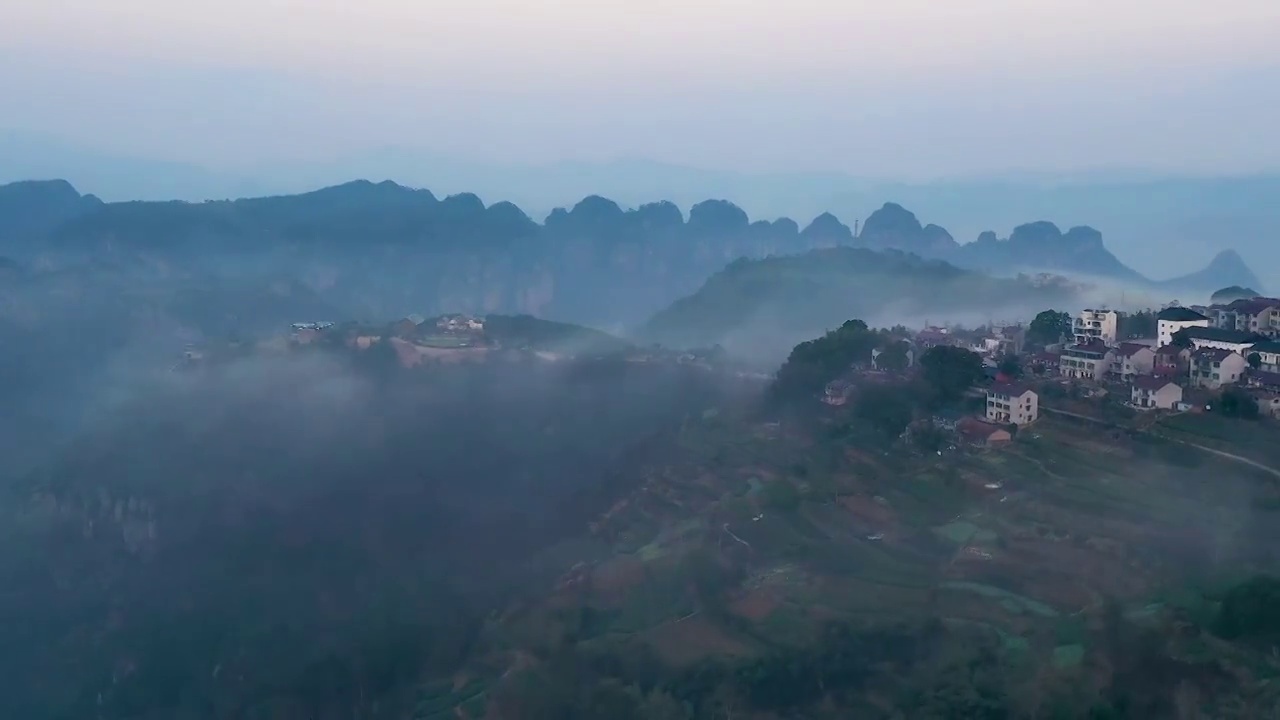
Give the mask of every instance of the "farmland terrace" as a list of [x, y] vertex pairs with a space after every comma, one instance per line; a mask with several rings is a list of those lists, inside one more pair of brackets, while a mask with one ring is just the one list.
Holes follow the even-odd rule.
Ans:
[[[1120, 436], [1083, 424], [1043, 418], [1007, 448], [923, 453], [885, 447], [882, 439], [827, 435], [785, 425], [763, 437], [740, 418], [717, 414], [684, 424], [676, 452], [661, 466], [648, 468], [648, 481], [591, 526], [598, 554], [575, 565], [576, 582], [559, 584], [547, 597], [509, 614], [493, 632], [519, 638], [556, 620], [568, 625], [562, 640], [589, 654], [609, 657], [650, 656], [673, 673], [703, 673], [710, 666], [750, 667], [817, 646], [831, 627], [932, 627], [939, 619], [948, 634], [990, 644], [1001, 662], [1035, 671], [1004, 671], [1011, 693], [1026, 700], [1072, 686], [1092, 697], [1104, 693], [1117, 661], [1113, 653], [1115, 616], [1147, 629], [1189, 622], [1209, 626], [1225, 588], [1260, 570], [1274, 570], [1280, 563], [1274, 477], [1155, 436]], [[1165, 657], [1243, 663], [1253, 678], [1274, 677], [1280, 666], [1270, 658], [1243, 658], [1236, 649], [1198, 631], [1183, 645], [1164, 647]], [[869, 690], [846, 706], [889, 717]], [[670, 691], [696, 706], [707, 699], [675, 682]]]

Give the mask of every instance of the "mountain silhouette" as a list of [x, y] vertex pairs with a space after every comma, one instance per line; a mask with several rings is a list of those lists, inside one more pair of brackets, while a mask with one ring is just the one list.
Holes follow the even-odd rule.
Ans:
[[822, 213], [804, 226], [791, 219], [754, 220], [732, 202], [714, 198], [694, 204], [685, 215], [674, 203], [658, 201], [627, 210], [608, 198], [590, 195], [570, 208], [555, 209], [540, 223], [509, 202], [488, 204], [469, 192], [443, 197], [390, 182], [358, 180], [301, 194], [202, 202], [102, 202], [62, 181], [22, 182], [0, 187], [0, 254], [22, 265], [56, 268], [88, 260], [113, 263], [139, 273], [199, 273], [211, 265], [301, 282], [342, 307], [379, 317], [411, 312], [432, 313], [459, 311], [529, 313], [614, 329], [633, 325], [700, 287], [706, 279], [737, 259], [799, 254], [818, 249], [845, 246], [905, 252], [1000, 276], [1035, 271], [1083, 275], [1160, 288], [1217, 288], [1233, 284], [1259, 285], [1237, 255], [1225, 254], [1201, 272], [1163, 283], [1153, 283], [1112, 256], [1097, 229], [1080, 226], [1063, 232], [1049, 221], [1020, 224], [1005, 240], [987, 232], [970, 244], [958, 244], [942, 226], [922, 223], [902, 205], [887, 202], [854, 231], [832, 213]]

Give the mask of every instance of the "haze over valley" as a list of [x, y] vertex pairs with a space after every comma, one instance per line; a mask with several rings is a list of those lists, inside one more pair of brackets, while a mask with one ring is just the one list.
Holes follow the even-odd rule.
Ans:
[[1280, 120], [1280, 5], [1260, 1], [1112, 3], [1104, 13], [1076, 2], [688, 3], [471, 3], [70, 0], [13, 5], [0, 16], [0, 318], [0, 718], [23, 720], [1253, 720], [1280, 716], [1280, 154], [1268, 140]]

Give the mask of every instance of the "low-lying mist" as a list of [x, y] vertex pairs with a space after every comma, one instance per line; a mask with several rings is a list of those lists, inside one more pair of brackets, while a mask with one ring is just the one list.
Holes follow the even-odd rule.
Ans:
[[331, 656], [354, 662], [386, 653], [367, 647], [370, 622], [418, 649], [406, 663], [446, 668], [459, 657], [490, 601], [511, 589], [532, 555], [560, 539], [584, 534], [588, 521], [639, 480], [644, 451], [683, 419], [727, 400], [729, 391], [694, 368], [607, 360], [546, 362], [515, 355], [478, 364], [404, 370], [361, 354], [314, 352], [244, 358], [180, 372], [139, 372], [100, 389], [104, 399], [50, 461], [15, 481], [5, 494], [6, 550], [0, 550], [6, 593], [0, 613], [25, 622], [2, 630], [0, 670], [9, 717], [86, 717], [101, 697], [110, 718], [177, 706], [179, 694], [251, 706], [274, 694], [323, 704], [326, 694], [307, 685], [310, 665]]

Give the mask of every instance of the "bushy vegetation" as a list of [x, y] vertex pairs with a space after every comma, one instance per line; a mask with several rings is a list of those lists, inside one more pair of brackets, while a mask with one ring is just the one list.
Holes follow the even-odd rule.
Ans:
[[1048, 345], [1060, 342], [1064, 338], [1069, 338], [1072, 334], [1072, 319], [1069, 313], [1052, 310], [1044, 310], [1037, 314], [1028, 326], [1026, 340], [1030, 343], [1040, 345]]
[[1256, 576], [1231, 588], [1222, 600], [1215, 622], [1215, 632], [1228, 639], [1270, 645], [1280, 639], [1280, 578], [1269, 576]]
[[837, 329], [815, 339], [801, 343], [795, 347], [778, 371], [770, 392], [777, 402], [788, 402], [811, 397], [822, 390], [824, 386], [857, 364], [870, 363], [872, 350], [877, 348], [885, 339], [881, 333], [869, 329], [864, 321], [853, 319], [845, 322]]

